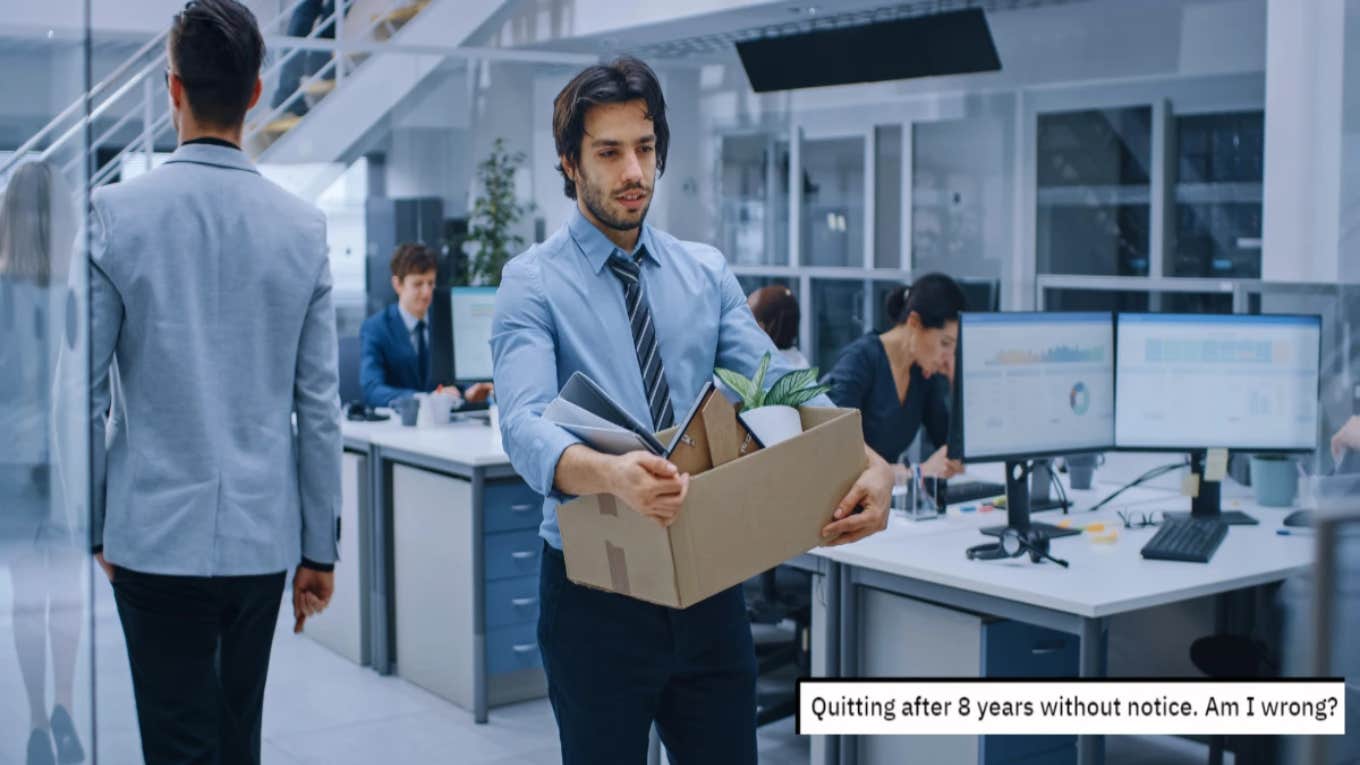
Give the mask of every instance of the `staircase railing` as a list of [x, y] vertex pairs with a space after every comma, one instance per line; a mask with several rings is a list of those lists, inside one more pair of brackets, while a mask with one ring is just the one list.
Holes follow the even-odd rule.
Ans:
[[[31, 157], [58, 163], [64, 175], [78, 185], [88, 168], [90, 189], [115, 180], [126, 158], [144, 151], [149, 166], [156, 142], [173, 128], [165, 75], [169, 68], [165, 48], [168, 30], [146, 42], [83, 95], [52, 119], [0, 165], [0, 177]], [[280, 13], [262, 26], [262, 32], [284, 50], [265, 66], [261, 74], [267, 92], [275, 88], [282, 69], [297, 57], [312, 54], [310, 49], [288, 45], [280, 40], [316, 40], [324, 28], [333, 26], [338, 48], [317, 71], [301, 78], [296, 88], [275, 107], [257, 106], [254, 112], [266, 115], [261, 119], [249, 119], [246, 139], [254, 143], [318, 81], [334, 78], [337, 89], [352, 68], [344, 50], [346, 10], [355, 4], [352, 0], [337, 2], [331, 13], [318, 21], [306, 37], [292, 39], [283, 34], [294, 12], [308, 0], [292, 0]], [[412, 17], [426, 6], [429, 0], [389, 0], [362, 22], [361, 39], [368, 39], [400, 9], [409, 9]], [[100, 151], [139, 124], [141, 134], [108, 157], [100, 158]], [[82, 152], [81, 140], [91, 126], [99, 130]], [[102, 124], [108, 117], [116, 117], [106, 127]]]

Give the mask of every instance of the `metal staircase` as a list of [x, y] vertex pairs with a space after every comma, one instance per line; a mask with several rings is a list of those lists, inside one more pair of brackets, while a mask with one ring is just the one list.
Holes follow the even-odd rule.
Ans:
[[[331, 100], [365, 101], [365, 94], [350, 91], [370, 90], [379, 82], [389, 109], [438, 64], [437, 60], [424, 71], [408, 71], [400, 83], [392, 81], [392, 58], [413, 58], [408, 54], [380, 52], [386, 43], [402, 38], [412, 27], [441, 25], [425, 23], [427, 16], [450, 16], [456, 7], [465, 36], [501, 4], [487, 0], [350, 0], [316, 23], [305, 39], [284, 35], [293, 12], [307, 0], [292, 0], [280, 14], [260, 27], [270, 51], [260, 76], [265, 86], [260, 102], [247, 116], [243, 146], [259, 163], [336, 162], [345, 148], [361, 135], [366, 126], [323, 117]], [[125, 164], [144, 154], [148, 170], [156, 147], [175, 140], [167, 90], [166, 31], [147, 42], [75, 102], [66, 108], [0, 165], [0, 179], [18, 164], [37, 158], [54, 164], [74, 188], [95, 188], [117, 180]], [[270, 105], [285, 66], [308, 54], [326, 59], [314, 73], [305, 72], [296, 88], [274, 107]], [[293, 133], [302, 132], [341, 134], [319, 148], [316, 140], [292, 140]], [[309, 107], [305, 116], [292, 115], [291, 108], [300, 102]], [[320, 38], [320, 31], [333, 24], [335, 41]], [[318, 193], [325, 186], [312, 182], [301, 193]], [[449, 40], [446, 17], [442, 39]]]

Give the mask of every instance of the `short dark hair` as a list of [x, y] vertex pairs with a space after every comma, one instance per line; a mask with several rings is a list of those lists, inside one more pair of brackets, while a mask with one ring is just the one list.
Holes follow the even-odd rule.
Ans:
[[169, 59], [184, 86], [190, 109], [197, 120], [214, 126], [229, 127], [243, 123], [259, 75], [265, 48], [254, 14], [238, 0], [190, 0], [174, 18], [169, 34]]
[[916, 313], [926, 329], [937, 329], [943, 327], [947, 321], [957, 321], [966, 304], [965, 295], [956, 281], [944, 274], [932, 273], [921, 276], [911, 285], [901, 285], [889, 292], [885, 299], [884, 312], [894, 326], [907, 321], [912, 313]]
[[[653, 70], [644, 61], [625, 55], [605, 65], [593, 65], [580, 72], [561, 90], [554, 101], [553, 130], [557, 153], [579, 167], [581, 145], [585, 134], [585, 117], [590, 107], [600, 104], [621, 103], [637, 100], [644, 101], [647, 118], [654, 124], [657, 175], [663, 174], [668, 150], [669, 132], [665, 111], [665, 103], [660, 84]], [[576, 185], [568, 176], [562, 163], [556, 167], [563, 175], [565, 196], [576, 199]]]
[[432, 250], [423, 244], [415, 243], [402, 243], [396, 249], [392, 257], [390, 266], [393, 275], [400, 280], [411, 274], [424, 274], [438, 269], [438, 257]]
[[777, 349], [784, 350], [793, 346], [798, 338], [800, 323], [800, 308], [796, 297], [787, 286], [777, 284], [761, 288], [750, 294], [749, 300], [754, 317], [770, 337]]

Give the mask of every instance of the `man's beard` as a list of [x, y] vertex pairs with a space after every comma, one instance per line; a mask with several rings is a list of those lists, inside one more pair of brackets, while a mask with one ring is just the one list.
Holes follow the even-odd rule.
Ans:
[[606, 204], [612, 199], [612, 195], [605, 194], [590, 183], [585, 174], [581, 172], [577, 188], [587, 209], [600, 223], [614, 230], [625, 231], [636, 229], [642, 225], [650, 208], [650, 190], [638, 183], [620, 190], [621, 193], [636, 189], [648, 192], [648, 202], [636, 220], [621, 219], [612, 215], [607, 211]]

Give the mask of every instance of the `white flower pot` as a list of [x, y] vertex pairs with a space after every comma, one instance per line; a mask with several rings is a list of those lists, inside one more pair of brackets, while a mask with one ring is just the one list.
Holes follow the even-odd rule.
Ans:
[[756, 408], [739, 414], [741, 420], [760, 442], [763, 446], [767, 448], [803, 433], [800, 414], [797, 409], [789, 406], [776, 405]]

